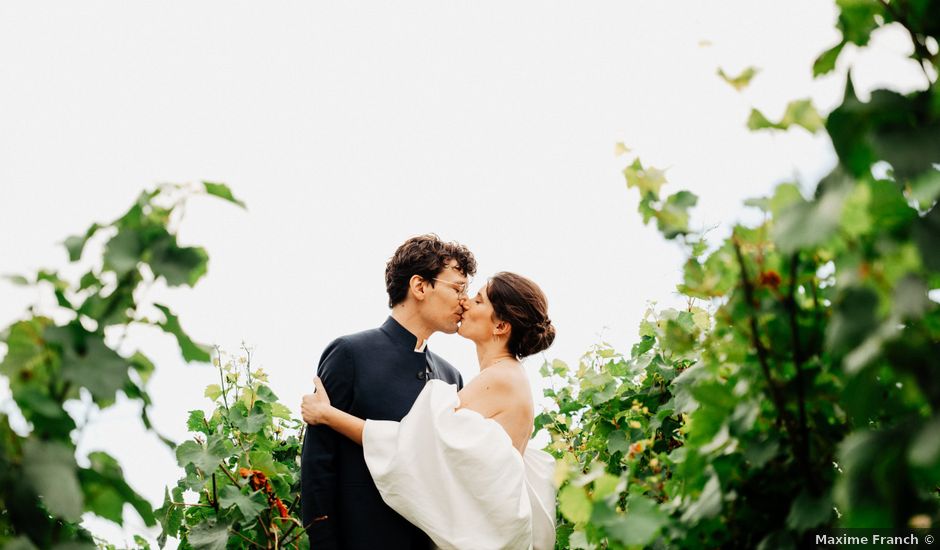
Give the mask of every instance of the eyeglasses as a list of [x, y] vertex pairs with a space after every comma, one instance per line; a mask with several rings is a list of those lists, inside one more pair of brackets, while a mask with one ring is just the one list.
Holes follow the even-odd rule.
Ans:
[[432, 280], [446, 284], [454, 288], [457, 292], [458, 297], [468, 297], [468, 287], [469, 283], [456, 283], [437, 278], [432, 278]]

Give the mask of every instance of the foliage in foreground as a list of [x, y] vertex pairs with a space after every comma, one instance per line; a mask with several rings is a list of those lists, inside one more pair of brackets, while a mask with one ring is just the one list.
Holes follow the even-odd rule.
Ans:
[[543, 374], [562, 385], [546, 391], [556, 408], [537, 417], [536, 429], [547, 428], [553, 439], [548, 449], [562, 461], [558, 547], [793, 547], [809, 529], [832, 527], [927, 527], [940, 525], [940, 355], [940, 309], [927, 292], [940, 287], [940, 170], [940, 89], [936, 86], [937, 58], [926, 45], [940, 36], [940, 2], [860, 2], [840, 2], [843, 43], [822, 55], [813, 68], [816, 75], [830, 71], [847, 42], [864, 47], [874, 29], [890, 23], [905, 26], [915, 44], [913, 58], [923, 66], [929, 89], [908, 94], [876, 89], [865, 104], [858, 99], [848, 79], [843, 103], [823, 119], [804, 101], [794, 102], [778, 124], [754, 111], [748, 125], [754, 129], [826, 129], [840, 162], [807, 199], [795, 183], [780, 184], [771, 196], [746, 202], [764, 213], [764, 222], [754, 226], [738, 225], [722, 243], [709, 243], [688, 228], [688, 211], [698, 199], [686, 190], [662, 197], [665, 174], [635, 159], [624, 171], [628, 187], [640, 191], [639, 212], [668, 239], [678, 239], [687, 255], [679, 292], [689, 300], [687, 309], [648, 313], [640, 328], [640, 341], [625, 355], [604, 344], [587, 353], [575, 369], [559, 361], [543, 366]]
[[[131, 505], [148, 526], [157, 524], [151, 505], [127, 484], [117, 460], [102, 451], [76, 458], [76, 443], [85, 424], [74, 412], [112, 407], [119, 393], [141, 406], [141, 421], [149, 430], [147, 381], [155, 366], [142, 352], [124, 350], [124, 336], [130, 326], [151, 326], [174, 336], [186, 361], [209, 361], [209, 349], [192, 341], [183, 330], [178, 318], [167, 305], [152, 303], [147, 296], [147, 288], [159, 281], [169, 286], [193, 286], [207, 272], [208, 256], [203, 248], [179, 246], [176, 232], [183, 207], [195, 191], [181, 186], [167, 185], [142, 193], [125, 215], [106, 225], [94, 224], [82, 235], [66, 239], [71, 271], [88, 268], [76, 281], [57, 271], [40, 270], [34, 277], [11, 276], [16, 284], [34, 285], [55, 295], [57, 307], [45, 316], [33, 309], [2, 332], [0, 340], [7, 348], [0, 369], [22, 419], [18, 421], [0, 412], [0, 546], [7, 549], [95, 548], [94, 538], [79, 524], [85, 512], [122, 524], [125, 503]], [[239, 204], [225, 185], [206, 183], [197, 191]], [[101, 254], [84, 253], [88, 240], [108, 239]]]
[[[713, 245], [688, 230], [688, 212], [697, 198], [686, 190], [663, 197], [664, 174], [635, 160], [625, 171], [628, 187], [640, 190], [640, 213], [688, 251], [680, 292], [690, 299], [687, 309], [650, 312], [641, 325], [640, 340], [627, 355], [599, 345], [574, 369], [555, 361], [544, 372], [564, 384], [547, 392], [558, 408], [536, 419], [553, 436], [549, 449], [560, 459], [559, 547], [787, 547], [808, 529], [820, 526], [934, 526], [940, 523], [940, 377], [940, 313], [926, 293], [940, 287], [940, 171], [940, 91], [936, 85], [937, 56], [930, 52], [940, 34], [940, 1], [840, 1], [839, 27], [845, 40], [816, 60], [815, 74], [831, 71], [847, 43], [865, 47], [873, 30], [892, 23], [907, 28], [929, 87], [907, 95], [877, 89], [867, 103], [859, 100], [848, 80], [843, 103], [823, 119], [806, 100], [794, 102], [778, 123], [755, 111], [747, 123], [753, 129], [826, 129], [841, 164], [807, 199], [796, 184], [779, 185], [772, 196], [748, 202], [765, 213], [764, 224], [736, 227], [729, 238]], [[176, 448], [185, 473], [157, 512], [125, 482], [119, 463], [103, 452], [75, 459], [75, 436], [85, 426], [67, 411], [66, 403], [106, 409], [120, 393], [142, 405], [142, 422], [148, 427], [146, 382], [155, 367], [142, 353], [123, 350], [121, 335], [133, 324], [149, 325], [175, 336], [186, 361], [209, 361], [209, 350], [191, 341], [168, 306], [148, 302], [145, 289], [159, 279], [171, 286], [193, 285], [206, 273], [207, 255], [200, 247], [179, 247], [174, 227], [186, 195], [176, 186], [144, 193], [123, 217], [65, 241], [72, 262], [78, 262], [89, 238], [107, 237], [104, 253], [78, 281], [48, 270], [15, 281], [52, 291], [60, 308], [53, 317], [31, 312], [1, 334], [8, 351], [0, 365], [25, 428], [0, 413], [0, 544], [5, 548], [92, 548], [95, 541], [78, 523], [85, 512], [121, 523], [124, 504], [132, 505], [148, 525], [160, 520], [166, 535], [196, 549], [305, 544], [295, 519], [298, 441], [287, 431], [295, 428], [256, 372], [239, 382], [237, 368], [220, 364], [222, 379], [207, 395], [216, 403], [211, 416], [191, 412], [189, 427], [197, 436]], [[203, 191], [237, 203], [225, 186], [205, 184]], [[730, 79], [740, 88], [756, 73]], [[185, 490], [200, 494], [196, 502], [185, 503]]]
[[[195, 436], [176, 447], [177, 460], [186, 473], [171, 491], [167, 489], [163, 507], [154, 511], [164, 530], [157, 541], [162, 549], [168, 536], [180, 539], [180, 549], [195, 548], [211, 550], [262, 548], [308, 548], [306, 533], [299, 520], [300, 476], [299, 459], [301, 451], [302, 421], [292, 418], [289, 409], [277, 401], [275, 394], [266, 386], [267, 376], [262, 370], [252, 368], [250, 350], [245, 349], [244, 354], [230, 361], [220, 352], [213, 362], [219, 369], [220, 383], [207, 386], [205, 396], [213, 401], [214, 408], [208, 416], [201, 410], [189, 411], [188, 428]], [[184, 495], [187, 491], [198, 495], [196, 502], [184, 502]]]

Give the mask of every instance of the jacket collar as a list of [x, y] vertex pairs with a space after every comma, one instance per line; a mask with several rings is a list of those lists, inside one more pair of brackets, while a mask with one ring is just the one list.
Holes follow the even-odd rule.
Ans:
[[427, 351], [427, 341], [425, 341], [422, 350], [415, 350], [418, 339], [417, 336], [410, 332], [397, 321], [393, 317], [389, 316], [380, 329], [386, 334], [395, 342], [408, 349], [418, 352]]

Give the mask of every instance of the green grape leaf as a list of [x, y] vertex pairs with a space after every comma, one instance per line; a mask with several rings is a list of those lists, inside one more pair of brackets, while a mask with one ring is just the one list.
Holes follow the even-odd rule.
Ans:
[[3, 550], [39, 550], [25, 534], [9, 540], [3, 545]]
[[871, 33], [878, 27], [877, 17], [883, 17], [883, 10], [879, 2], [872, 0], [837, 0], [837, 4], [840, 10], [837, 26], [842, 32], [845, 41], [851, 42], [859, 46], [864, 46], [868, 44]]
[[49, 435], [59, 439], [68, 439], [69, 434], [76, 426], [74, 420], [66, 412], [60, 403], [48, 395], [46, 389], [30, 385], [19, 388], [14, 394], [14, 399], [25, 419], [31, 422], [37, 435], [42, 436]]
[[775, 188], [773, 194], [769, 200], [769, 210], [775, 218], [779, 217], [783, 211], [793, 205], [806, 202], [798, 185], [793, 183], [782, 183]]
[[898, 230], [908, 226], [913, 219], [917, 217], [917, 212], [909, 205], [900, 188], [896, 183], [884, 180], [872, 182], [868, 184], [871, 196], [869, 211], [871, 217], [875, 223], [887, 231]]
[[190, 529], [187, 539], [190, 545], [197, 550], [225, 550], [228, 542], [230, 524], [223, 522], [218, 522], [212, 518], [200, 523]]
[[82, 468], [78, 472], [84, 494], [87, 509], [120, 525], [123, 524], [122, 514], [125, 503], [130, 503], [149, 527], [157, 523], [150, 503], [138, 494], [126, 483], [122, 470], [114, 458], [102, 452], [91, 452], [88, 458], [91, 464], [91, 468]]
[[223, 460], [232, 456], [235, 450], [224, 434], [213, 434], [206, 442], [201, 444], [194, 441], [185, 441], [176, 450], [176, 455], [179, 465], [184, 467], [188, 464], [192, 464], [207, 474], [213, 472]]
[[280, 418], [286, 420], [292, 420], [291, 410], [286, 406], [280, 403], [271, 403], [271, 413], [273, 417]]
[[878, 323], [876, 313], [879, 302], [877, 294], [867, 287], [853, 287], [845, 290], [835, 304], [833, 317], [827, 328], [826, 339], [827, 347], [835, 353], [845, 353], [864, 341], [868, 335], [878, 328]]
[[849, 236], [856, 237], [866, 234], [871, 230], [873, 223], [872, 217], [869, 212], [872, 199], [871, 187], [865, 185], [855, 185], [848, 195], [844, 203], [843, 209], [839, 225]]
[[660, 510], [656, 503], [648, 498], [637, 495], [630, 495], [628, 502], [628, 507], [623, 517], [618, 521], [605, 525], [605, 530], [614, 538], [626, 546], [643, 546], [649, 543], [668, 522], [668, 516]]
[[[130, 380], [128, 374], [129, 362], [106, 345], [101, 335], [86, 333], [84, 337], [83, 350], [70, 345], [65, 347], [65, 352], [62, 357], [62, 378], [73, 383], [78, 386], [87, 388], [97, 402], [111, 403], [114, 399], [116, 392], [124, 387]], [[49, 335], [47, 330], [47, 338], [51, 339]]]
[[123, 511], [124, 501], [119, 494], [100, 482], [93, 473], [89, 474], [79, 470], [79, 477], [85, 497], [87, 509], [100, 517], [110, 520], [119, 525], [123, 525]]
[[228, 508], [232, 506], [237, 506], [245, 521], [251, 521], [262, 511], [268, 506], [263, 495], [258, 490], [247, 495], [243, 494], [238, 487], [227, 485], [221, 491], [219, 499], [219, 504], [224, 508]]
[[184, 359], [188, 361], [209, 362], [211, 358], [210, 353], [210, 348], [204, 345], [195, 343], [183, 330], [176, 315], [172, 313], [168, 307], [160, 304], [153, 304], [165, 315], [166, 321], [157, 325], [165, 331], [175, 336], [180, 347]]
[[51, 514], [65, 520], [75, 522], [79, 521], [83, 510], [84, 499], [78, 479], [73, 449], [59, 442], [44, 442], [27, 438], [23, 443], [23, 471], [26, 480], [40, 497]]
[[164, 277], [169, 287], [185, 285], [193, 287], [202, 276], [206, 274], [208, 266], [208, 253], [201, 247], [179, 247], [174, 236], [167, 233], [153, 244], [149, 264], [155, 275]]
[[94, 271], [87, 271], [81, 278], [79, 282], [79, 290], [83, 290], [87, 289], [92, 288], [96, 290], [101, 288], [103, 284], [95, 273]]
[[120, 280], [127, 273], [136, 268], [141, 259], [144, 248], [137, 230], [126, 227], [122, 227], [117, 234], [107, 242], [104, 258], [104, 268], [115, 272]]
[[940, 272], [940, 208], [936, 204], [928, 213], [916, 221], [914, 225], [913, 232], [914, 240], [920, 252], [921, 257], [925, 267], [935, 272]]
[[730, 413], [734, 408], [738, 401], [727, 384], [723, 384], [717, 381], [703, 381], [690, 388], [692, 396], [701, 404], [718, 410], [724, 413]]
[[843, 49], [846, 44], [845, 40], [838, 43], [838, 44], [827, 50], [818, 56], [813, 65], [813, 76], [816, 77], [826, 74], [834, 70], [837, 60]]
[[890, 163], [894, 179], [903, 184], [908, 184], [924, 173], [934, 169], [934, 165], [940, 161], [940, 122], [934, 114], [929, 91], [920, 92], [904, 95], [888, 90], [876, 90], [872, 92], [870, 101], [866, 103], [858, 101], [849, 77], [843, 104], [829, 114], [826, 126], [841, 162], [856, 177], [869, 177], [872, 164], [879, 159]]
[[744, 450], [744, 456], [754, 469], [761, 469], [766, 463], [777, 455], [780, 447], [778, 441], [772, 440], [770, 441], [754, 442]]
[[208, 435], [212, 433], [207, 427], [205, 419], [205, 413], [201, 410], [191, 410], [187, 420], [187, 427], [190, 432], [197, 433], [202, 433]]
[[869, 125], [866, 112], [867, 107], [856, 98], [852, 82], [851, 75], [847, 75], [845, 96], [842, 104], [828, 115], [826, 124], [827, 130], [842, 164], [851, 174], [857, 177], [869, 174], [871, 165], [877, 160], [871, 145], [869, 135]]
[[636, 358], [646, 353], [651, 349], [652, 349], [655, 343], [655, 338], [651, 336], [643, 336], [638, 343], [634, 344], [634, 345], [631, 349], [631, 357]]
[[793, 502], [786, 520], [787, 526], [795, 531], [802, 532], [823, 524], [828, 521], [832, 514], [833, 507], [830, 494], [826, 494], [820, 497], [813, 497], [805, 489]]
[[909, 185], [909, 196], [918, 205], [921, 210], [928, 210], [940, 196], [940, 170], [934, 169], [925, 172], [911, 181]]
[[204, 181], [203, 183], [205, 190], [208, 194], [216, 196], [239, 206], [245, 210], [246, 206], [244, 202], [235, 198], [230, 189], [226, 184], [208, 182]]
[[689, 218], [688, 209], [696, 204], [698, 199], [696, 195], [688, 191], [683, 190], [669, 196], [666, 200], [659, 212], [655, 214], [658, 228], [663, 234], [666, 239], [671, 239], [677, 236], [688, 233], [688, 224]]
[[239, 402], [231, 406], [228, 417], [234, 426], [244, 433], [249, 434], [256, 433], [261, 430], [268, 421], [269, 417], [262, 408], [260, 402], [256, 403], [254, 407], [249, 411], [246, 407], [243, 402]]
[[124, 324], [131, 320], [127, 311], [134, 309], [136, 305], [133, 292], [135, 288], [133, 284], [125, 284], [121, 283], [114, 291], [105, 296], [100, 293], [91, 294], [80, 306], [79, 313], [96, 320], [101, 325], [107, 326], [117, 324]]
[[930, 301], [928, 297], [928, 288], [925, 281], [921, 278], [912, 274], [910, 274], [897, 281], [893, 294], [894, 303], [893, 308], [894, 312], [902, 319], [919, 319], [924, 315], [930, 306]]
[[[940, 163], [940, 120], [935, 119], [915, 125], [910, 122], [913, 117], [930, 117], [929, 113], [925, 113], [926, 108], [922, 106], [924, 93], [904, 96], [892, 91], [878, 90], [872, 93], [872, 109], [877, 109], [871, 116], [872, 127], [871, 142], [877, 156], [891, 164], [895, 178], [899, 181], [906, 182], [926, 172], [933, 170], [936, 163]], [[905, 128], [897, 128], [904, 123], [910, 125]], [[902, 112], [896, 114], [890, 111], [894, 109]]]
[[817, 246], [828, 240], [837, 230], [846, 196], [851, 187], [843, 185], [829, 190], [814, 201], [797, 201], [784, 208], [776, 218], [772, 230], [773, 236], [782, 253], [788, 254], [798, 250]]
[[269, 479], [273, 479], [279, 475], [276, 463], [269, 451], [252, 451], [248, 453], [248, 458], [251, 465], [252, 469], [258, 470], [265, 474]]
[[[198, 493], [204, 489], [212, 480], [201, 477], [198, 472], [196, 467], [191, 463], [184, 467], [185, 476], [177, 482], [179, 487]], [[176, 502], [182, 502], [178, 498]]]
[[721, 512], [722, 504], [722, 496], [720, 484], [717, 476], [712, 474], [709, 478], [697, 499], [694, 500], [681, 516], [682, 521], [694, 524], [703, 519], [715, 516]]
[[612, 454], [619, 452], [626, 454], [629, 449], [629, 443], [624, 432], [620, 430], [614, 430], [608, 435], [607, 448], [609, 453]]
[[129, 359], [131, 367], [137, 372], [140, 377], [142, 382], [146, 384], [155, 369], [155, 366], [150, 359], [138, 351], [133, 354]]
[[255, 393], [255, 400], [258, 401], [268, 403], [274, 403], [278, 401], [277, 397], [274, 393], [268, 386], [262, 385], [257, 390]]
[[[169, 489], [165, 487], [165, 497], [162, 507], [154, 511], [154, 513], [162, 528], [162, 529], [157, 541], [160, 548], [165, 547], [167, 536], [178, 537], [179, 533], [184, 517], [184, 507], [181, 505], [173, 504], [174, 500], [171, 500]], [[182, 502], [181, 500], [176, 502]]]
[[81, 258], [84, 247], [87, 242], [101, 227], [97, 224], [92, 224], [83, 236], [71, 236], [65, 239], [64, 244], [67, 250], [70, 262], [76, 262]]
[[0, 365], [0, 372], [8, 378], [15, 395], [19, 388], [29, 383], [44, 385], [48, 383], [47, 369], [43, 366], [55, 357], [43, 343], [43, 334], [52, 323], [50, 319], [40, 317], [14, 323], [6, 329], [4, 338], [7, 346], [7, 351]]
[[908, 451], [908, 459], [912, 465], [924, 468], [935, 468], [936, 464], [940, 463], [940, 416], [935, 416], [930, 422], [926, 423], [914, 437]]

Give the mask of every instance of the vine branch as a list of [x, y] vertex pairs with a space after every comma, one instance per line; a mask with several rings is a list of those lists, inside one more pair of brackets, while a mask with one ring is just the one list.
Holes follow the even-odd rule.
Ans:
[[740, 269], [741, 279], [745, 296], [749, 311], [749, 320], [752, 345], [755, 347], [759, 364], [769, 387], [772, 399], [780, 415], [778, 422], [782, 420], [787, 425], [788, 429], [791, 428], [784, 401], [777, 384], [773, 378], [769, 367], [768, 354], [761, 340], [754, 303], [753, 287], [750, 281], [738, 238], [734, 235], [732, 242]]
[[790, 259], [790, 284], [787, 297], [785, 302], [788, 312], [793, 352], [793, 358], [796, 374], [797, 393], [799, 417], [799, 436], [800, 444], [797, 450], [797, 456], [802, 466], [808, 482], [813, 492], [817, 491], [818, 487], [809, 460], [810, 450], [809, 436], [806, 416], [805, 397], [805, 376], [804, 371], [805, 357], [799, 334], [798, 309], [796, 302], [796, 289], [798, 284], [799, 252], [794, 252]]

